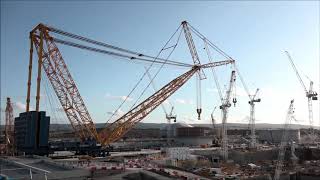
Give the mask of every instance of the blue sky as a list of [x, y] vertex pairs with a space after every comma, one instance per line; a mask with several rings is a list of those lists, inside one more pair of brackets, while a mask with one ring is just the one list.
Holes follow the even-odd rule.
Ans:
[[[29, 49], [29, 31], [40, 22], [74, 33], [121, 47], [152, 55], [156, 54], [183, 20], [187, 20], [189, 23], [236, 60], [241, 73], [252, 93], [258, 86], [261, 90], [259, 95], [262, 99], [261, 103], [257, 104], [256, 116], [259, 123], [284, 123], [285, 115], [290, 99], [294, 98], [296, 102], [296, 117], [304, 124], [308, 124], [307, 117], [307, 102], [302, 88], [283, 50], [290, 52], [307, 86], [309, 82], [306, 75], [315, 82], [315, 88], [319, 93], [319, 1], [297, 2], [267, 2], [194, 2], [190, 1], [182, 2], [145, 2], [88, 2], [84, 1], [74, 2], [23, 2], [1, 1], [1, 108], [5, 108], [5, 97], [9, 96], [13, 98], [16, 113], [22, 112], [25, 103]], [[106, 122], [110, 112], [114, 111], [138, 80], [144, 71], [144, 65], [130, 63], [113, 57], [97, 54], [59, 45], [62, 54], [76, 82], [88, 108], [95, 122]], [[179, 121], [190, 123], [210, 123], [210, 114], [214, 107], [219, 105], [218, 94], [214, 85], [211, 73], [207, 71], [208, 79], [202, 82], [203, 112], [201, 121], [196, 120], [196, 107], [195, 80], [192, 79], [169, 99], [174, 105]], [[62, 112], [51, 112], [60, 107], [47, 80], [43, 80], [41, 109], [48, 111], [49, 115], [53, 117], [52, 123], [61, 122], [67, 122]], [[249, 114], [248, 99], [239, 80], [237, 83], [238, 105], [230, 110], [229, 122], [236, 122], [247, 123], [246, 118]], [[156, 80], [156, 84], [158, 88], [189, 69], [177, 68], [168, 66], [163, 69]], [[182, 39], [180, 48], [172, 57], [188, 63], [193, 63], [184, 39]], [[222, 86], [227, 85], [231, 70], [227, 67], [218, 67], [219, 82]], [[165, 122], [164, 113], [158, 108], [142, 122]], [[121, 112], [126, 112], [147, 83], [146, 78], [126, 106], [122, 107]], [[314, 102], [314, 118], [315, 124], [319, 124], [319, 102]], [[203, 45], [200, 41], [197, 45], [199, 54], [203, 53]], [[144, 98], [152, 94], [153, 90], [149, 88]], [[33, 80], [33, 94], [35, 94], [35, 70]], [[217, 110], [214, 114], [220, 122], [220, 114]], [[201, 62], [207, 62], [206, 57], [201, 55]], [[35, 98], [32, 98], [32, 106], [35, 107]]]

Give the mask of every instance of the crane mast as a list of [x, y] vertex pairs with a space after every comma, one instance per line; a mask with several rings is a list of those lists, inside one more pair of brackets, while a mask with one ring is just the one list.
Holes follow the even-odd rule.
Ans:
[[286, 54], [295, 72], [298, 79], [299, 79], [300, 83], [302, 86], [305, 92], [305, 94], [308, 100], [308, 117], [310, 126], [311, 134], [311, 138], [313, 143], [315, 139], [314, 129], [313, 116], [312, 101], [318, 99], [317, 94], [318, 96], [317, 92], [313, 91], [313, 81], [310, 81], [309, 91], [307, 89], [293, 61], [293, 60], [288, 51], [285, 51]]
[[13, 155], [14, 153], [14, 119], [12, 103], [10, 98], [8, 97], [7, 99], [5, 113], [5, 136], [6, 154], [9, 155]]
[[212, 141], [212, 145], [216, 145], [215, 146], [219, 144], [219, 138], [218, 138], [219, 136], [216, 132], [215, 134], [216, 125], [216, 121], [214, 115], [215, 109], [216, 111], [217, 106], [215, 106], [211, 114], [212, 128], [212, 134], [213, 138]]
[[250, 148], [255, 149], [257, 146], [255, 130], [255, 103], [260, 102], [261, 102], [261, 100], [260, 98], [256, 99], [257, 94], [259, 90], [258, 87], [254, 95], [250, 94], [249, 90], [245, 82], [240, 73], [236, 64], [234, 66], [242, 84], [249, 98], [250, 112], [249, 123], [251, 134], [250, 136], [251, 138], [249, 145]]
[[[39, 24], [31, 33], [31, 38], [37, 50], [39, 59], [39, 63], [38, 72], [41, 71], [42, 66], [53, 88], [72, 126], [76, 133], [81, 139], [92, 138], [99, 139], [99, 137], [96, 130], [91, 117], [77, 88], [77, 87], [58, 48], [49, 34], [49, 29], [45, 26], [43, 24]], [[40, 88], [40, 81], [36, 87]], [[37, 98], [37, 104], [39, 104], [39, 98]], [[38, 75], [38, 80], [39, 76], [40, 72]]]
[[211, 114], [212, 128], [213, 133], [214, 132], [216, 121], [215, 123], [214, 113], [216, 109], [216, 106], [215, 106]]
[[251, 132], [251, 140], [250, 144], [251, 148], [255, 149], [256, 147], [256, 142], [255, 125], [255, 103], [260, 102], [261, 102], [261, 99], [260, 98], [256, 99], [256, 96], [259, 90], [260, 89], [257, 89], [254, 95], [251, 97], [249, 102], [248, 102], [250, 105], [250, 120], [249, 120]]
[[281, 143], [279, 149], [278, 159], [277, 162], [274, 176], [274, 180], [280, 180], [280, 176], [282, 171], [282, 169], [284, 165], [283, 163], [285, 155], [285, 148], [288, 143], [289, 139], [288, 140], [289, 136], [288, 131], [290, 127], [291, 121], [294, 117], [293, 118], [294, 112], [294, 105], [293, 107], [294, 100], [291, 100], [287, 113], [286, 119], [283, 130], [282, 138]]
[[172, 130], [171, 121], [172, 119], [175, 123], [176, 122], [177, 116], [173, 114], [174, 107], [172, 106], [169, 114], [166, 114], [167, 124], [168, 124], [167, 129], [167, 143], [170, 144], [171, 140], [171, 134]]
[[226, 93], [226, 96], [220, 108], [222, 112], [222, 156], [224, 160], [227, 160], [228, 158], [228, 146], [227, 129], [227, 124], [228, 110], [231, 106], [230, 99], [231, 99], [231, 95], [235, 82], [236, 78], [235, 75], [235, 71], [232, 71], [231, 76], [231, 77], [228, 89]]
[[[173, 115], [174, 106], [169, 102], [169, 103], [171, 106], [171, 108], [170, 113], [167, 113], [166, 109], [164, 105], [165, 104], [161, 104], [161, 106], [165, 114], [165, 117], [167, 121], [167, 142], [169, 145], [170, 141], [171, 136], [170, 138], [171, 126], [171, 120], [175, 120], [173, 121], [176, 122], [176, 115]], [[153, 80], [150, 74], [148, 69], [145, 67], [146, 72], [150, 81], [155, 92], [157, 91], [157, 89]]]
[[311, 127], [312, 125], [311, 129], [312, 141], [316, 140], [315, 139], [315, 135], [313, 125], [314, 125], [313, 120], [313, 115], [312, 100], [317, 100], [317, 93], [313, 91], [313, 81], [310, 81], [309, 90], [306, 94], [306, 95], [308, 99], [308, 115], [310, 116], [308, 116]]

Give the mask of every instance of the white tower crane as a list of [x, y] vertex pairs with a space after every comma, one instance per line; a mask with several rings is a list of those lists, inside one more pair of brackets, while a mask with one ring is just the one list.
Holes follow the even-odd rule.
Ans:
[[228, 145], [227, 128], [227, 122], [228, 110], [231, 106], [230, 100], [232, 91], [234, 88], [235, 81], [236, 79], [235, 75], [235, 71], [232, 71], [228, 91], [227, 89], [226, 95], [220, 108], [222, 111], [222, 156], [224, 160], [227, 160], [228, 158]]
[[6, 150], [6, 154], [9, 155], [13, 155], [14, 153], [14, 119], [12, 103], [10, 98], [8, 96], [7, 100], [5, 112], [5, 134]]
[[215, 109], [216, 111], [217, 106], [215, 106], [211, 114], [212, 126], [213, 139], [212, 140], [212, 145], [216, 145], [215, 146], [219, 144], [218, 137], [217, 139], [218, 134], [216, 133], [215, 132], [216, 128], [215, 130], [216, 121], [214, 115]]
[[212, 131], [214, 131], [215, 127], [215, 125], [216, 121], [215, 123], [214, 113], [216, 109], [216, 106], [215, 106], [211, 114], [212, 126]]
[[[169, 114], [166, 114], [167, 124], [168, 124], [167, 129], [167, 143], [170, 144], [171, 138], [172, 127], [171, 124], [171, 120], [174, 120], [175, 123], [176, 121], [177, 116], [173, 114], [174, 106], [171, 106], [171, 110]], [[164, 109], [164, 105], [162, 105], [163, 107]]]
[[260, 98], [256, 99], [257, 94], [259, 90], [258, 87], [254, 95], [250, 94], [249, 89], [248, 89], [246, 84], [243, 79], [238, 69], [236, 64], [235, 63], [235, 68], [242, 84], [249, 98], [250, 110], [250, 114], [249, 123], [251, 131], [251, 136], [250, 147], [254, 149], [256, 148], [256, 143], [255, 126], [255, 103], [260, 102], [261, 102], [261, 100]]
[[313, 91], [313, 81], [310, 80], [309, 92], [307, 89], [299, 74], [299, 73], [290, 55], [287, 51], [285, 51], [286, 55], [287, 55], [290, 62], [299, 80], [301, 85], [303, 86], [305, 93], [306, 96], [308, 100], [308, 104], [309, 120], [310, 125], [311, 135], [312, 142], [314, 142], [315, 138], [314, 129], [313, 118], [312, 101], [318, 99], [317, 94], [318, 96], [317, 92]]
[[249, 123], [250, 123], [251, 134], [251, 138], [250, 147], [254, 149], [255, 147], [256, 149], [256, 143], [255, 126], [255, 103], [257, 102], [261, 102], [261, 99], [259, 98], [256, 99], [257, 94], [259, 90], [259, 89], [258, 87], [254, 95], [253, 96], [249, 96], [250, 100], [248, 103], [250, 104], [250, 119]]
[[294, 111], [294, 107], [293, 106], [294, 100], [291, 100], [290, 105], [288, 109], [286, 119], [283, 130], [282, 138], [281, 143], [279, 149], [278, 159], [277, 162], [274, 176], [274, 180], [279, 180], [282, 171], [283, 165], [284, 167], [283, 163], [285, 155], [285, 148], [288, 143], [288, 130], [290, 126], [291, 122], [291, 120], [293, 120]]
[[[228, 144], [227, 129], [227, 125], [226, 127], [228, 112], [228, 108], [231, 107], [231, 103], [230, 102], [232, 90], [234, 89], [235, 78], [235, 71], [232, 71], [229, 87], [226, 93], [225, 99], [224, 97], [223, 97], [221, 89], [217, 78], [216, 73], [214, 68], [211, 68], [212, 72], [215, 82], [216, 86], [218, 90], [220, 99], [222, 104], [220, 107], [220, 108], [222, 112], [222, 131], [221, 135], [222, 145], [222, 153], [221, 153], [224, 160], [227, 160], [228, 158]], [[209, 61], [210, 62], [212, 62], [212, 59], [210, 51], [208, 47], [208, 43], [206, 39], [203, 39], [206, 51]], [[235, 98], [233, 98], [233, 102], [234, 104], [237, 102]], [[214, 120], [212, 114], [212, 120]]]
[[[168, 101], [170, 100], [167, 100], [171, 106], [171, 110], [170, 113], [167, 113], [165, 106], [162, 103], [161, 106], [166, 116], [167, 122], [167, 130], [166, 128], [167, 134], [167, 142], [169, 145], [171, 138], [171, 120], [174, 120], [175, 123], [176, 121], [177, 116], [173, 114], [174, 108], [174, 106]], [[157, 89], [148, 69], [148, 68], [145, 67], [146, 72], [150, 81], [151, 81], [152, 86], [155, 92], [157, 91]]]

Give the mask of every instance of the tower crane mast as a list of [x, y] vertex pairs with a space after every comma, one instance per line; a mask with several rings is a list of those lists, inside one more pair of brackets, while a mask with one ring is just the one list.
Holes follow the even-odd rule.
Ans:
[[274, 180], [280, 180], [280, 176], [284, 165], [283, 163], [285, 155], [285, 148], [288, 143], [289, 139], [288, 140], [289, 136], [288, 131], [290, 127], [291, 121], [294, 117], [294, 105], [293, 107], [294, 100], [291, 100], [287, 113], [286, 120], [284, 125], [282, 137], [279, 149], [278, 159], [277, 162], [274, 176]]
[[257, 94], [259, 90], [259, 89], [258, 87], [254, 95], [250, 97], [250, 101], [248, 102], [250, 105], [250, 120], [249, 120], [251, 132], [251, 140], [250, 144], [251, 148], [256, 148], [256, 142], [255, 125], [255, 103], [260, 102], [261, 102], [261, 99], [260, 98], [256, 99]]
[[9, 155], [13, 155], [14, 153], [14, 119], [12, 103], [10, 98], [8, 96], [7, 100], [5, 112], [5, 140], [6, 154]]
[[[168, 101], [171, 106], [171, 108], [170, 113], [167, 113], [167, 111], [163, 103], [162, 102], [161, 106], [165, 114], [165, 115], [167, 122], [167, 142], [169, 145], [170, 141], [171, 125], [171, 120], [174, 120], [175, 123], [176, 121], [177, 116], [173, 114], [174, 106]], [[155, 92], [157, 91], [157, 89], [153, 80], [149, 72], [148, 68], [145, 67], [146, 72], [150, 81], [151, 81], [152, 86]]]
[[318, 99], [317, 95], [318, 96], [317, 92], [313, 91], [313, 81], [310, 81], [309, 89], [308, 91], [296, 67], [291, 56], [290, 55], [288, 51], [285, 51], [286, 54], [295, 72], [298, 79], [299, 79], [300, 83], [302, 86], [305, 92], [305, 94], [308, 100], [308, 117], [310, 125], [311, 135], [312, 140], [313, 142], [315, 137], [314, 130], [313, 115], [312, 102], [313, 100], [317, 100]]
[[214, 115], [215, 109], [216, 111], [216, 106], [215, 106], [211, 114], [212, 126], [212, 131], [214, 131], [216, 123], [215, 120]]
[[168, 124], [167, 129], [167, 143], [170, 144], [172, 136], [171, 138], [172, 127], [171, 124], [172, 123], [171, 121], [172, 119], [174, 123], [175, 121], [176, 123], [177, 117], [178, 116], [173, 114], [174, 108], [174, 106], [171, 106], [171, 109], [169, 114], [166, 114], [167, 124]]
[[[228, 113], [228, 108], [231, 107], [230, 99], [231, 99], [232, 90], [234, 89], [235, 78], [235, 71], [232, 71], [231, 76], [230, 82], [229, 84], [229, 88], [226, 93], [226, 97], [224, 98], [220, 87], [214, 67], [211, 68], [215, 83], [215, 84], [218, 90], [219, 95], [221, 102], [222, 106], [221, 104], [220, 108], [222, 112], [222, 127], [221, 138], [222, 144], [221, 142], [222, 150], [222, 155], [225, 160], [228, 159], [228, 145], [227, 128], [227, 124], [226, 126]], [[212, 59], [210, 51], [208, 45], [207, 39], [205, 38], [203, 38], [204, 43], [206, 52], [210, 63], [211, 61], [212, 63]], [[212, 112], [211, 116], [212, 122], [214, 126], [214, 121], [213, 114]], [[237, 102], [235, 98], [233, 98], [233, 102], [234, 104]], [[218, 142], [216, 138], [213, 139], [215, 140], [213, 141]]]
[[212, 141], [212, 145], [219, 145], [219, 140], [218, 135], [219, 137], [218, 133], [215, 132], [216, 126], [216, 121], [214, 115], [215, 109], [216, 111], [217, 106], [215, 106], [211, 114], [212, 128], [212, 133], [213, 137]]
[[255, 125], [255, 103], [261, 102], [261, 100], [260, 98], [256, 98], [257, 94], [258, 94], [259, 88], [257, 88], [255, 94], [250, 94], [249, 90], [244, 80], [241, 75], [239, 70], [238, 69], [237, 65], [235, 63], [235, 68], [237, 73], [244, 88], [249, 98], [250, 112], [249, 122], [251, 133], [250, 137], [251, 135], [250, 147], [254, 149], [255, 149], [257, 144], [256, 140]]
[[231, 106], [230, 100], [231, 98], [231, 94], [236, 80], [235, 71], [232, 71], [228, 89], [226, 93], [226, 95], [220, 108], [222, 111], [222, 156], [224, 160], [227, 160], [228, 158], [228, 146], [227, 129], [227, 122], [228, 110]]

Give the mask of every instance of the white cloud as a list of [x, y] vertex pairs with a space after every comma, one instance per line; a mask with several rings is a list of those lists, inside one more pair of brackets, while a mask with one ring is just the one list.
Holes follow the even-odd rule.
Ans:
[[[19, 101], [15, 103], [14, 102], [14, 107], [17, 108], [18, 111], [25, 111], [26, 109], [26, 104], [23, 103]], [[30, 110], [34, 108], [30, 107]]]
[[110, 95], [108, 92], [105, 96], [106, 99], [113, 100], [120, 100], [124, 101], [125, 100], [129, 102], [134, 100], [133, 99], [127, 96], [118, 96]]
[[179, 98], [174, 101], [179, 104], [193, 105], [194, 104], [192, 100], [185, 99], [181, 99]]
[[119, 117], [125, 114], [125, 112], [120, 109], [117, 110], [115, 111], [116, 110], [112, 111], [108, 111], [107, 114], [112, 115], [114, 114], [115, 117]]

